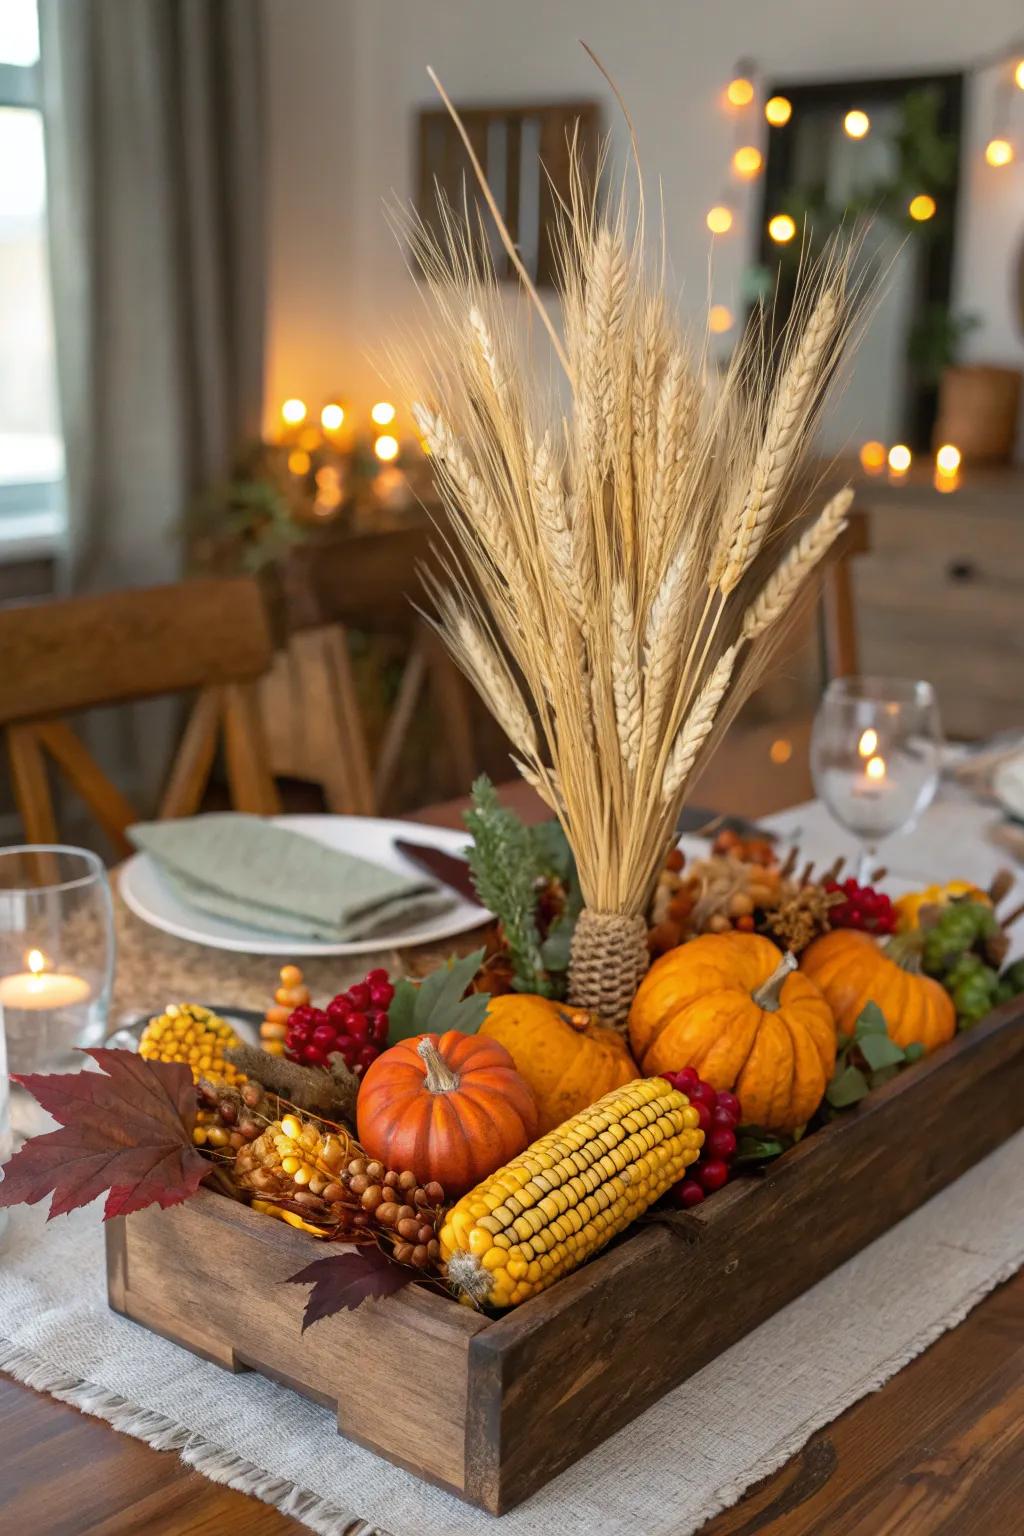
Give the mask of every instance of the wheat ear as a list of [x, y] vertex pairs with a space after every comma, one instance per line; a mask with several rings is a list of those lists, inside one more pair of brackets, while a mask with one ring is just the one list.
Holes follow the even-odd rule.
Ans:
[[499, 724], [519, 752], [534, 761], [538, 760], [538, 746], [534, 726], [525, 702], [506, 665], [467, 613], [449, 611], [446, 615], [446, 632], [454, 634], [458, 655]]
[[667, 804], [673, 801], [683, 786], [714, 724], [717, 712], [730, 682], [738, 648], [736, 643], [724, 652], [700, 691], [688, 716], [680, 728], [666, 765], [662, 785], [662, 802]]
[[535, 511], [540, 539], [554, 583], [562, 591], [577, 623], [582, 627], [587, 613], [583, 585], [583, 564], [569, 519], [561, 471], [552, 451], [550, 431], [546, 431], [535, 451], [532, 468]]
[[483, 480], [477, 472], [459, 440], [441, 416], [418, 401], [412, 408], [413, 416], [430, 453], [448, 477], [457, 495], [459, 511], [471, 520], [502, 573], [509, 582], [519, 582], [524, 579], [521, 562], [503, 529], [499, 512], [489, 497]]
[[718, 585], [724, 596], [732, 591], [757, 555], [778, 506], [787, 476], [802, 445], [805, 428], [815, 405], [825, 362], [831, 353], [841, 312], [841, 286], [828, 287], [819, 299], [785, 369], [773, 399], [764, 436], [756, 458], [745, 502], [728, 544], [712, 569], [712, 585]]
[[577, 408], [580, 421], [583, 446], [599, 476], [603, 474], [616, 436], [619, 381], [616, 375], [616, 344], [622, 336], [629, 279], [629, 264], [623, 238], [608, 225], [602, 225], [593, 243], [584, 300]]
[[784, 616], [809, 574], [820, 562], [846, 524], [846, 515], [854, 496], [853, 488], [847, 487], [832, 497], [818, 518], [785, 555], [757, 597], [749, 606], [744, 615], [741, 636], [747, 641], [757, 638]]
[[644, 645], [644, 672], [645, 732], [651, 740], [657, 737], [663, 714], [678, 668], [680, 639], [686, 622], [686, 611], [682, 596], [690, 563], [689, 549], [684, 545], [669, 565], [650, 607]]
[[643, 710], [639, 675], [636, 660], [635, 624], [633, 611], [624, 583], [620, 580], [613, 586], [611, 611], [613, 648], [612, 659], [613, 689], [616, 727], [622, 759], [630, 775], [634, 774], [638, 763], [643, 721]]

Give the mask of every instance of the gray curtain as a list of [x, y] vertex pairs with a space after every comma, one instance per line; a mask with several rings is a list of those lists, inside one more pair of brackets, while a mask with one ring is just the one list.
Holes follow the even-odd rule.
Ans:
[[262, 14], [261, 0], [39, 0], [59, 384], [67, 456], [68, 540], [65, 580], [73, 591], [173, 580], [182, 569], [182, 516], [193, 494], [227, 474], [236, 448], [259, 432], [263, 374], [265, 232], [264, 228]]

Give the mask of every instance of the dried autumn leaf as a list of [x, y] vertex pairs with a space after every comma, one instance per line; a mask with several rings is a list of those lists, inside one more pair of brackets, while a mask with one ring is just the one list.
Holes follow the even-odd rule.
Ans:
[[286, 1283], [310, 1284], [312, 1288], [305, 1307], [302, 1326], [303, 1332], [315, 1322], [344, 1310], [354, 1310], [369, 1298], [386, 1296], [404, 1287], [413, 1277], [410, 1271], [389, 1258], [377, 1246], [320, 1258], [289, 1278]]
[[99, 1048], [87, 1051], [103, 1072], [19, 1075], [15, 1077], [63, 1127], [29, 1139], [6, 1166], [0, 1188], [0, 1206], [35, 1203], [53, 1193], [48, 1219], [89, 1203], [98, 1195], [109, 1190], [103, 1219], [135, 1212], [155, 1202], [166, 1208], [191, 1196], [213, 1168], [191, 1141], [196, 1117], [196, 1095], [190, 1068], [184, 1064], [145, 1060], [132, 1052]]

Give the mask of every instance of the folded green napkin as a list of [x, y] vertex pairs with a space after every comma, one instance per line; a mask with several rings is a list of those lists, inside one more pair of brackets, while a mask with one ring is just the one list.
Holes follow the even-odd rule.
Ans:
[[174, 893], [187, 904], [215, 916], [275, 933], [334, 942], [352, 942], [398, 932], [421, 920], [452, 908], [455, 897], [425, 879], [396, 873], [251, 815], [228, 813], [133, 825], [127, 833], [136, 847], [152, 856]]

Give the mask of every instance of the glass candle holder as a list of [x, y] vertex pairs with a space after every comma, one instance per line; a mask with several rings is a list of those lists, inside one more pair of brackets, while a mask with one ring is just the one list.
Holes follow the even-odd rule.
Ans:
[[109, 884], [102, 862], [90, 851], [57, 845], [31, 845], [0, 849], [0, 1017], [5, 1035], [10, 1073], [64, 1070], [82, 1064], [74, 1049], [99, 1044], [106, 1031], [114, 957], [113, 911]]

